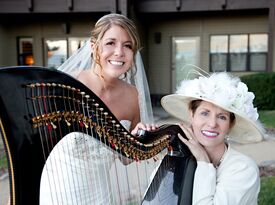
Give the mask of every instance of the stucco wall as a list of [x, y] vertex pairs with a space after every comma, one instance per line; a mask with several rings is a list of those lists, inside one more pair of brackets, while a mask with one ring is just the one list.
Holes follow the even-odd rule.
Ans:
[[[148, 64], [149, 68], [148, 71], [149, 85], [152, 94], [166, 94], [171, 93], [172, 88], [171, 87], [171, 47], [172, 37], [177, 37], [181, 36], [185, 37], [190, 36], [199, 36], [201, 44], [200, 47], [200, 64], [199, 66], [208, 71], [209, 69], [209, 43], [210, 35], [217, 34], [224, 34], [255, 33], [268, 32], [268, 16], [250, 16], [242, 17], [234, 16], [216, 17], [198, 18], [175, 20], [163, 21], [159, 21], [152, 24], [149, 29], [149, 36], [148, 45], [149, 55]], [[154, 41], [154, 34], [157, 32], [161, 32], [161, 43], [157, 45]]]

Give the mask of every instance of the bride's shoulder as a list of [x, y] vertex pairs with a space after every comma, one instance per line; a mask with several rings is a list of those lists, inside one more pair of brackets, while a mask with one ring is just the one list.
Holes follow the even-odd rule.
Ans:
[[138, 90], [137, 90], [136, 86], [135, 86], [124, 81], [122, 81], [123, 86], [125, 90], [132, 93], [137, 94]]
[[92, 73], [88, 70], [84, 70], [79, 72], [78, 72], [75, 77], [77, 79], [81, 81], [81, 80], [86, 79], [88, 78], [86, 77], [90, 77], [90, 73]]

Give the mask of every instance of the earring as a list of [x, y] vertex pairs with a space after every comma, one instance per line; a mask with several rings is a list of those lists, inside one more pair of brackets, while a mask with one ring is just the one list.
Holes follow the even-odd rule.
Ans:
[[226, 135], [225, 138], [225, 142], [228, 142], [230, 139], [229, 135]]

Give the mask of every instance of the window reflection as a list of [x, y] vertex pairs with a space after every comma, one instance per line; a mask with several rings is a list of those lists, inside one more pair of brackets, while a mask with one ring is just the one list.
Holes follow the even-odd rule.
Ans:
[[212, 71], [225, 71], [227, 66], [227, 62], [228, 44], [228, 36], [226, 35], [218, 35], [216, 36], [211, 36], [210, 41], [210, 46], [211, 60], [210, 60]]
[[22, 66], [23, 65], [31, 66], [34, 65], [33, 49], [33, 38], [31, 37], [20, 37], [17, 39], [18, 47], [18, 65]]
[[210, 48], [211, 52], [212, 53], [227, 53], [228, 51], [228, 36], [226, 35], [221, 35], [219, 36], [211, 36], [210, 42], [211, 50]]
[[230, 43], [229, 47], [230, 53], [243, 53], [248, 51], [248, 35], [230, 35]]
[[230, 53], [230, 71], [245, 71], [247, 66], [247, 53], [243, 53], [239, 52], [241, 53]]
[[251, 71], [257, 71], [262, 70], [262, 68], [266, 67], [267, 63], [268, 42], [268, 35], [266, 34], [251, 34], [250, 37], [250, 49], [251, 53], [250, 57]]
[[268, 34], [241, 34], [235, 35], [214, 35], [210, 37], [210, 65], [211, 71], [265, 71], [267, 68], [268, 42]]
[[199, 66], [200, 60], [200, 52], [199, 54], [200, 46], [200, 38], [196, 36], [189, 37], [173, 37], [172, 40], [172, 57], [173, 55], [172, 63], [173, 69], [172, 80], [173, 84], [172, 85], [172, 89], [175, 91], [180, 82], [184, 79], [186, 79], [186, 75], [190, 74], [189, 69], [192, 69], [192, 66], [185, 66], [189, 64], [196, 66]]
[[250, 51], [253, 52], [267, 52], [268, 50], [268, 35], [266, 34], [251, 34], [250, 37]]
[[45, 63], [47, 67], [56, 69], [70, 56], [82, 46], [84, 45], [84, 43], [89, 39], [87, 38], [82, 38], [72, 37], [74, 38], [62, 39], [46, 39], [45, 42], [45, 51], [46, 49]]
[[263, 70], [263, 68], [265, 68], [267, 64], [267, 56], [266, 54], [254, 53], [256, 54], [251, 54], [250, 58], [251, 66], [251, 71], [256, 71]]
[[46, 66], [50, 68], [56, 68], [60, 66], [67, 58], [67, 42], [64, 38], [64, 40], [59, 39], [61, 40], [47, 40], [45, 41], [46, 47], [46, 52], [47, 56]]
[[89, 40], [90, 39], [84, 38], [69, 38], [69, 56], [70, 56], [81, 47], [85, 44], [85, 42]]

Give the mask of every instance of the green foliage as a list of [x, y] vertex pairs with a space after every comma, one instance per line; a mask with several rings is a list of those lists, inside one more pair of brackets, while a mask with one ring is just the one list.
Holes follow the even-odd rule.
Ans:
[[267, 177], [261, 177], [261, 189], [259, 194], [258, 203], [260, 205], [270, 205], [275, 204], [275, 176], [269, 176]]
[[259, 118], [261, 122], [262, 124], [263, 122], [264, 127], [269, 128], [275, 128], [275, 110], [263, 110], [261, 111], [260, 109], [259, 114]]
[[[7, 170], [8, 166], [8, 164], [7, 160], [6, 155], [0, 155], [0, 172], [4, 170]], [[1, 176], [1, 172], [0, 174]]]
[[270, 73], [264, 72], [266, 73], [259, 73], [242, 76], [241, 79], [243, 82], [247, 84], [249, 91], [252, 91], [255, 95], [254, 104], [258, 109], [259, 110], [274, 110], [275, 108], [275, 73]]

